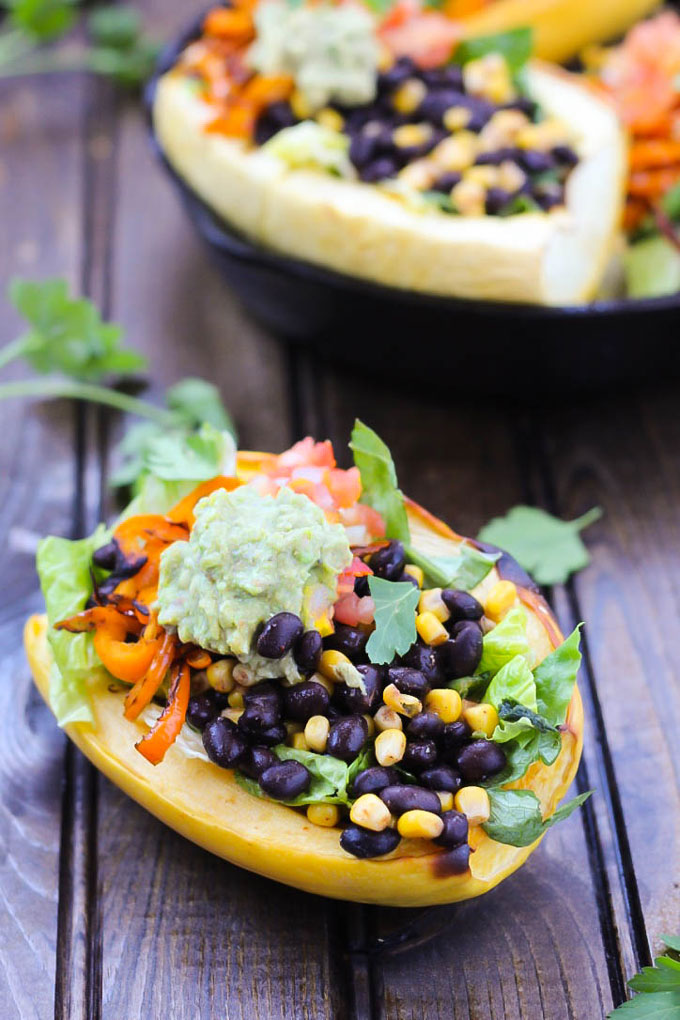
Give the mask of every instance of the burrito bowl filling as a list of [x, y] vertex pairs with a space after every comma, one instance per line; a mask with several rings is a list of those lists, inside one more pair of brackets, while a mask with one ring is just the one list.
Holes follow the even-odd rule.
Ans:
[[423, 11], [414, 0], [402, 0], [382, 16], [359, 4], [326, 2], [290, 5], [281, 0], [239, 0], [231, 6], [215, 8], [204, 19], [202, 35], [181, 54], [175, 70], [214, 112], [205, 129], [272, 153], [291, 168], [308, 168], [376, 186], [396, 201], [425, 212], [463, 216], [510, 215], [564, 206], [566, 180], [579, 159], [573, 134], [557, 117], [547, 116], [527, 92], [522, 70], [531, 50], [531, 33], [522, 29], [495, 37], [460, 42], [456, 25], [439, 11]]
[[[338, 469], [331, 444], [305, 439], [281, 455], [254, 455], [251, 465], [192, 487], [169, 511], [125, 515], [111, 531], [76, 544], [47, 538], [37, 558], [47, 604], [56, 676], [71, 683], [77, 642], [90, 641], [95, 662], [119, 682], [123, 715], [143, 728], [135, 748], [152, 764], [160, 764], [169, 748], [229, 770], [249, 793], [288, 805], [316, 825], [336, 828], [346, 854], [369, 859], [393, 852], [402, 840], [427, 840], [442, 875], [467, 874], [476, 838], [483, 833], [509, 843], [516, 839], [503, 816], [508, 796], [535, 796], [507, 788], [536, 763], [553, 764], [559, 755], [579, 663], [578, 629], [563, 643], [551, 636], [554, 651], [540, 663], [534, 661], [525, 606], [536, 605], [536, 589], [500, 551], [461, 539], [452, 556], [428, 558], [411, 540], [406, 509], [388, 449], [372, 430], [358, 421], [352, 434], [355, 467]], [[81, 579], [58, 577], [53, 543], [89, 549]], [[65, 585], [75, 592], [82, 586], [81, 610], [61, 620], [54, 612]], [[538, 837], [535, 829], [513, 842], [522, 846]]]

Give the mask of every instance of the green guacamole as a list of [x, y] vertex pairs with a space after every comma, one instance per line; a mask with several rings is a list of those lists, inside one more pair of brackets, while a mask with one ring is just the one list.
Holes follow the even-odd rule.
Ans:
[[259, 495], [253, 488], [243, 486], [231, 492], [219, 490], [197, 503], [196, 518], [189, 541], [173, 543], [161, 556], [158, 602], [160, 624], [177, 628], [180, 639], [224, 655], [234, 655], [250, 669], [253, 680], [264, 676], [285, 676], [292, 681], [299, 678], [291, 654], [278, 661], [262, 659], [253, 650], [256, 630], [274, 614], [287, 610], [300, 616], [306, 628], [313, 627], [320, 614], [335, 601], [338, 575], [353, 559], [343, 526], [329, 523], [320, 509], [306, 497], [283, 487], [275, 497]]

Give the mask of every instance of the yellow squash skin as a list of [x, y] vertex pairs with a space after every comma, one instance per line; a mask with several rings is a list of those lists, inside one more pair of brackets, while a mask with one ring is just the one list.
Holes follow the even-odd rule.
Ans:
[[465, 37], [492, 34], [527, 25], [534, 29], [534, 54], [542, 59], [560, 63], [575, 57], [586, 45], [614, 40], [637, 21], [659, 6], [658, 0], [546, 0], [496, 0], [477, 13], [461, 19]]
[[[315, 827], [301, 812], [251, 796], [236, 783], [232, 772], [196, 757], [188, 757], [179, 746], [171, 747], [162, 763], [154, 768], [134, 749], [144, 725], [124, 719], [122, 689], [117, 683], [93, 680], [91, 692], [95, 726], [79, 723], [66, 726], [68, 735], [93, 764], [126, 793], [170, 827], [211, 852], [239, 866], [305, 891], [345, 900], [408, 907], [441, 904], [471, 898], [489, 891], [524, 862], [540, 842], [520, 849], [495, 843], [481, 829], [473, 832], [470, 874], [459, 876], [440, 875], [438, 868], [443, 851], [424, 840], [404, 840], [393, 854], [378, 860], [360, 860], [347, 855], [339, 845], [338, 830]], [[574, 778], [582, 750], [583, 710], [577, 687], [569, 707], [560, 756], [552, 766], [534, 765], [516, 787], [532, 789], [541, 801], [544, 817], [552, 814]], [[413, 543], [424, 553], [450, 554], [462, 540], [452, 530], [411, 501], [408, 506]], [[528, 634], [538, 661], [543, 658], [562, 637], [546, 604], [532, 592], [519, 590], [529, 616]], [[47, 704], [50, 662], [46, 617], [35, 615], [26, 622], [25, 647], [36, 684]], [[268, 455], [239, 453], [238, 474], [246, 480]], [[474, 592], [482, 598], [499, 577], [495, 568]]]

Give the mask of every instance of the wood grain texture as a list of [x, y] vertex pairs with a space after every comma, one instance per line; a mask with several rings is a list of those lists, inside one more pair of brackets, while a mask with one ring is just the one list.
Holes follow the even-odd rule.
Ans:
[[[0, 633], [3, 651], [3, 680], [0, 691], [0, 1015], [9, 1020], [43, 1020], [53, 1014], [59, 861], [61, 790], [63, 771], [64, 741], [31, 682], [21, 643], [23, 619], [41, 605], [33, 563], [36, 540], [48, 530], [65, 535], [71, 533], [74, 483], [73, 409], [61, 403], [35, 407], [7, 401], [0, 406], [0, 542], [2, 546], [2, 584], [0, 588]], [[0, 345], [15, 338], [21, 324], [4, 299], [4, 289], [11, 275], [64, 275], [75, 285], [80, 255], [80, 213], [81, 177], [79, 121], [82, 83], [74, 80], [48, 84], [44, 82], [2, 83], [0, 107], [0, 218], [3, 234], [0, 257]], [[24, 370], [14, 365], [3, 373], [5, 378], [19, 377]]]

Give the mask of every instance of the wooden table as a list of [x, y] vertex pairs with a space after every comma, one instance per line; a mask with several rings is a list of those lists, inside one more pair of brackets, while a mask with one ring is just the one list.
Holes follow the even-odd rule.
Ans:
[[[594, 563], [572, 583], [551, 593], [565, 631], [579, 618], [587, 621], [582, 687], [587, 715], [586, 750], [576, 787], [597, 789], [587, 807], [551, 833], [524, 869], [482, 900], [430, 913], [418, 923], [436, 936], [399, 954], [372, 951], [385, 931], [413, 922], [415, 914], [340, 904], [289, 890], [212, 858], [154, 820], [98, 774], [67, 743], [31, 684], [21, 645], [21, 623], [41, 605], [33, 565], [34, 542], [45, 531], [72, 535], [89, 531], [111, 503], [106, 482], [110, 447], [121, 423], [92, 409], [7, 403], [0, 407], [3, 567], [0, 622], [4, 660], [0, 716], [1, 824], [0, 1017], [112, 1020], [326, 1018], [596, 1020], [622, 999], [625, 977], [647, 961], [660, 933], [680, 928], [680, 792], [680, 691], [677, 679], [680, 638], [680, 392], [662, 379], [653, 391], [541, 399], [541, 364], [518, 399], [482, 402], [483, 384], [452, 379], [450, 401], [315, 364], [305, 353], [280, 344], [251, 322], [198, 246], [169, 186], [150, 154], [139, 108], [116, 98], [107, 84], [77, 78], [3, 83], [0, 110], [0, 277], [63, 275], [102, 305], [152, 361], [154, 393], [187, 373], [218, 382], [246, 447], [279, 450], [307, 433], [332, 439], [344, 463], [349, 429], [356, 413], [373, 425], [392, 446], [404, 489], [464, 533], [474, 534], [482, 523], [521, 500], [573, 517], [597, 503], [606, 515], [587, 535]], [[188, 16], [180, 0], [145, 3], [150, 24], [166, 36]], [[3, 306], [0, 343], [16, 335], [16, 317]], [[414, 347], [414, 357], [430, 358], [425, 339]]]

